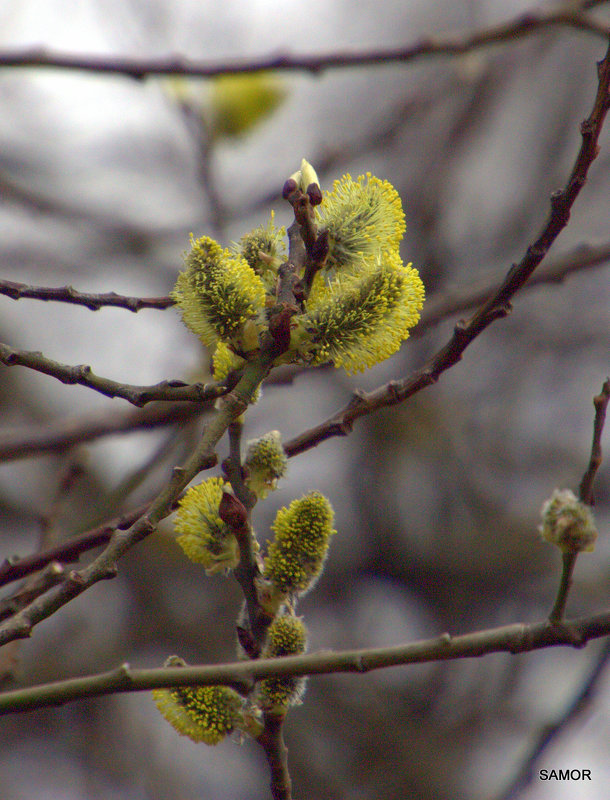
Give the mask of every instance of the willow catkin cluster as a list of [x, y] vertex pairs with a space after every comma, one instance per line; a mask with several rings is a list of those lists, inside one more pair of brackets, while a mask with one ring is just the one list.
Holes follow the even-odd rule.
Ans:
[[[329, 244], [324, 266], [314, 275], [307, 297], [301, 299], [290, 320], [289, 342], [273, 363], [315, 365], [329, 362], [351, 373], [363, 370], [395, 354], [419, 318], [425, 291], [417, 270], [403, 263], [398, 249], [405, 231], [405, 218], [399, 195], [390, 183], [366, 173], [353, 180], [348, 174], [335, 182], [330, 192], [319, 192], [315, 170], [304, 159], [293, 179], [303, 192], [316, 186], [321, 201], [315, 208], [317, 228]], [[213, 349], [213, 375], [218, 381], [243, 368], [269, 340], [270, 313], [274, 306], [279, 267], [286, 261], [285, 230], [274, 226], [273, 214], [269, 223], [246, 233], [232, 250], [224, 250], [208, 236], [194, 239], [172, 295], [182, 313], [183, 321], [203, 343]]]

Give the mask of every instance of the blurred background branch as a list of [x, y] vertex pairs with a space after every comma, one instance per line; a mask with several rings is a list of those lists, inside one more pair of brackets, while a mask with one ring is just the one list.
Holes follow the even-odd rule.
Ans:
[[511, 42], [555, 26], [564, 26], [605, 38], [610, 34], [610, 28], [591, 17], [586, 11], [605, 4], [608, 0], [587, 0], [583, 2], [565, 2], [556, 7], [531, 10], [504, 23], [467, 34], [442, 37], [429, 36], [409, 46], [391, 49], [378, 49], [310, 55], [274, 55], [250, 61], [229, 61], [213, 64], [198, 64], [180, 56], [146, 59], [141, 58], [84, 56], [49, 52], [42, 48], [27, 48], [20, 52], [0, 52], [0, 68], [48, 68], [123, 75], [137, 80], [156, 75], [179, 75], [193, 77], [216, 77], [220, 75], [267, 71], [302, 71], [317, 74], [328, 69], [345, 68], [409, 62], [425, 56], [449, 56], [462, 55], [479, 48]]

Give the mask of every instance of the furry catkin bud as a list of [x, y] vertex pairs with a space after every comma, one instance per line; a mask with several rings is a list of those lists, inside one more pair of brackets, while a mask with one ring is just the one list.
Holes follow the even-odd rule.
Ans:
[[321, 573], [327, 553], [330, 536], [336, 532], [333, 528], [333, 510], [328, 500], [319, 492], [312, 492], [299, 499], [292, 501], [288, 508], [283, 508], [278, 511], [272, 528], [275, 534], [264, 563], [264, 576], [275, 588], [278, 593], [285, 595], [302, 594], [310, 588]]
[[209, 575], [235, 568], [240, 563], [239, 546], [230, 526], [220, 517], [219, 510], [223, 495], [224, 480], [214, 476], [196, 486], [190, 487], [179, 503], [179, 508], [175, 520], [175, 529], [178, 534], [177, 542], [192, 561], [202, 564]]
[[[216, 745], [242, 721], [242, 700], [235, 691], [225, 686], [204, 686], [202, 687], [177, 687], [169, 689], [157, 689], [152, 692], [153, 698], [160, 713], [180, 734], [188, 737], [196, 742], [203, 742], [209, 745]], [[165, 663], [166, 667], [184, 667], [187, 663], [177, 656], [171, 656]]]
[[399, 194], [388, 181], [381, 180], [369, 174], [359, 176], [355, 182], [349, 174], [334, 182], [332, 191], [324, 194], [322, 204], [316, 208], [319, 227], [328, 231], [330, 252], [325, 266], [332, 273], [349, 272], [358, 270], [362, 261], [391, 250], [397, 250], [406, 228], [404, 214]]
[[265, 305], [265, 288], [260, 278], [244, 258], [220, 247], [215, 241], [208, 237], [202, 237], [198, 239], [191, 238], [191, 249], [186, 258], [186, 268], [178, 277], [176, 285], [171, 295], [181, 311], [184, 323], [206, 345], [211, 346], [222, 340], [241, 352], [250, 352], [258, 347], [258, 321], [263, 313]]
[[325, 291], [314, 291], [310, 297], [305, 313], [295, 317], [296, 330], [293, 334], [293, 344], [306, 360], [313, 364], [321, 364], [329, 361], [351, 373], [363, 370], [391, 356], [409, 335], [409, 331], [418, 321], [424, 298], [424, 288], [417, 271], [409, 265], [403, 265], [398, 252], [390, 252], [370, 263], [363, 263], [359, 274], [335, 279]]
[[283, 477], [286, 473], [288, 461], [283, 448], [279, 431], [274, 430], [267, 433], [258, 439], [248, 442], [245, 459], [245, 466], [247, 470], [246, 486], [260, 498], [265, 498], [269, 492], [275, 489], [279, 478]]
[[[269, 627], [267, 633], [266, 643], [262, 653], [262, 658], [275, 658], [301, 654], [305, 652], [307, 647], [307, 631], [301, 618], [286, 614], [275, 618]], [[282, 713], [290, 706], [300, 703], [304, 691], [305, 679], [300, 676], [291, 676], [287, 675], [263, 679], [258, 686], [257, 701], [265, 710]]]
[[570, 489], [559, 490], [555, 489], [551, 496], [543, 505], [541, 510], [542, 518], [542, 524], [539, 529], [543, 538], [550, 543], [556, 545], [565, 553], [592, 552], [598, 535], [590, 508], [579, 500]]

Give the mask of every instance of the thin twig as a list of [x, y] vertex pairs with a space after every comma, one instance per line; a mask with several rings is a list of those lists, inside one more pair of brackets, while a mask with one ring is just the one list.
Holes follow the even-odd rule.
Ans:
[[211, 404], [176, 403], [148, 405], [142, 409], [123, 408], [116, 410], [107, 410], [59, 420], [39, 426], [34, 426], [0, 433], [0, 462], [8, 461], [53, 452], [59, 452], [104, 436], [136, 432], [141, 429], [150, 430], [161, 426], [178, 424], [192, 420], [210, 408]]
[[456, 56], [481, 48], [516, 40], [557, 26], [571, 28], [598, 36], [608, 37], [608, 27], [581, 11], [603, 4], [607, 0], [591, 0], [579, 6], [570, 1], [558, 7], [531, 10], [504, 23], [461, 35], [427, 36], [405, 47], [393, 48], [378, 48], [306, 55], [274, 54], [256, 59], [213, 62], [201, 62], [181, 56], [143, 58], [114, 56], [89, 56], [52, 52], [43, 47], [28, 47], [3, 51], [0, 55], [0, 68], [53, 68], [124, 76], [139, 80], [149, 76], [179, 75], [195, 77], [214, 77], [219, 75], [247, 73], [273, 70], [287, 72], [306, 72], [317, 74], [325, 70], [410, 62], [423, 57]]
[[88, 293], [77, 291], [71, 286], [64, 286], [55, 288], [34, 286], [18, 282], [0, 279], [0, 293], [14, 300], [25, 299], [35, 299], [43, 301], [54, 301], [83, 306], [93, 311], [97, 311], [104, 307], [116, 307], [125, 309], [135, 313], [143, 309], [152, 309], [165, 310], [176, 302], [169, 297], [137, 297], [121, 295], [114, 292], [100, 293]]
[[594, 497], [593, 486], [596, 474], [602, 462], [602, 451], [601, 442], [608, 404], [610, 400], [610, 378], [605, 381], [600, 394], [593, 398], [595, 410], [594, 427], [593, 438], [589, 463], [579, 487], [579, 496], [582, 502], [593, 507], [594, 504]]
[[283, 726], [286, 714], [278, 714], [264, 713], [264, 730], [257, 740], [264, 749], [271, 775], [270, 789], [273, 800], [292, 800], [292, 785], [288, 767], [288, 752], [283, 735]]
[[370, 392], [356, 391], [348, 404], [325, 421], [285, 443], [284, 448], [289, 456], [303, 452], [334, 436], [350, 434], [356, 420], [382, 408], [401, 403], [416, 393], [436, 383], [442, 374], [460, 361], [466, 348], [494, 321], [510, 314], [512, 300], [534, 273], [558, 235], [567, 225], [572, 207], [586, 180], [590, 166], [598, 154], [598, 140], [610, 103], [610, 46], [604, 58], [598, 65], [598, 88], [591, 115], [580, 125], [582, 143], [570, 176], [565, 187], [551, 195], [549, 218], [535, 242], [529, 246], [521, 262], [512, 266], [501, 285], [492, 295], [468, 320], [459, 321], [450, 340], [421, 368], [408, 378], [392, 381]]
[[207, 384], [196, 383], [191, 385], [179, 380], [165, 380], [153, 385], [145, 386], [132, 385], [118, 382], [96, 375], [88, 365], [66, 365], [48, 358], [38, 351], [23, 351], [14, 349], [0, 342], [0, 361], [7, 366], [23, 366], [53, 377], [65, 384], [72, 385], [76, 384], [84, 386], [112, 398], [121, 398], [138, 407], [153, 401], [183, 401], [200, 403], [215, 399], [221, 396], [227, 391], [227, 387], [215, 383]]
[[[610, 379], [607, 379], [602, 388], [601, 393], [594, 398], [595, 413], [593, 438], [589, 463], [580, 484], [580, 500], [588, 505], [593, 505], [593, 486], [595, 477], [602, 460], [601, 438], [604, 426], [607, 407], [610, 397]], [[564, 552], [562, 556], [562, 573], [557, 595], [552, 609], [549, 616], [549, 620], [554, 623], [560, 623], [564, 615], [578, 553], [579, 552]]]
[[549, 620], [553, 623], [561, 623], [564, 616], [569, 592], [572, 585], [572, 579], [578, 553], [574, 552], [564, 552], [562, 555], [562, 571], [560, 583], [555, 601], [552, 609], [549, 615]]
[[88, 697], [182, 686], [225, 685], [237, 687], [242, 691], [253, 686], [254, 682], [274, 676], [292, 676], [340, 673], [366, 673], [370, 671], [403, 665], [479, 657], [493, 653], [503, 652], [516, 654], [557, 646], [583, 647], [589, 641], [610, 635], [610, 609], [600, 614], [565, 621], [563, 626], [552, 626], [547, 620], [527, 625], [518, 623], [452, 637], [447, 633], [433, 638], [390, 647], [334, 652], [329, 651], [270, 659], [257, 659], [226, 664], [184, 667], [179, 672], [173, 668], [133, 669], [127, 664], [109, 672], [19, 689], [0, 694], [0, 715], [58, 705]]

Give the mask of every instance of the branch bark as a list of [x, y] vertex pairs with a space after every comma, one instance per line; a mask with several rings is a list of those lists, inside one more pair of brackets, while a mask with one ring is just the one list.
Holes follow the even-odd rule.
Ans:
[[171, 297], [137, 297], [121, 295], [114, 292], [100, 293], [86, 293], [75, 290], [72, 286], [53, 287], [41, 287], [8, 280], [0, 280], [0, 294], [7, 296], [14, 300], [25, 299], [35, 299], [43, 301], [54, 301], [83, 306], [93, 311], [97, 311], [104, 307], [120, 307], [135, 313], [143, 309], [154, 309], [163, 310], [175, 304]]
[[498, 652], [517, 654], [557, 646], [583, 647], [589, 641], [610, 635], [610, 609], [600, 614], [565, 621], [557, 627], [546, 620], [529, 625], [519, 623], [465, 634], [453, 637], [447, 633], [437, 637], [391, 647], [335, 652], [323, 652], [272, 659], [260, 659], [209, 666], [187, 666], [178, 672], [173, 668], [133, 669], [127, 664], [108, 672], [0, 693], [0, 715], [58, 705], [88, 697], [182, 686], [227, 685], [242, 691], [252, 687], [255, 681], [272, 676], [287, 675], [314, 675], [336, 673], [361, 673], [403, 665], [479, 657]]
[[444, 36], [426, 36], [403, 48], [355, 50], [308, 55], [271, 55], [253, 60], [230, 60], [218, 62], [200, 62], [181, 56], [144, 58], [113, 56], [87, 56], [52, 52], [43, 47], [28, 47], [0, 52], [0, 68], [50, 68], [99, 74], [121, 75], [138, 80], [151, 76], [176, 75], [203, 77], [264, 71], [307, 72], [316, 75], [327, 69], [349, 68], [411, 62], [426, 57], [449, 57], [523, 38], [556, 27], [565, 27], [607, 38], [610, 32], [607, 26], [584, 12], [604, 3], [608, 0], [588, 0], [580, 3], [566, 2], [558, 7], [531, 10], [503, 23], [469, 33]]
[[0, 342], [0, 361], [7, 366], [24, 366], [55, 378], [65, 384], [84, 386], [111, 398], [121, 398], [140, 408], [151, 401], [186, 401], [199, 403], [216, 399], [226, 392], [226, 387], [218, 384], [205, 384], [198, 383], [190, 385], [178, 380], [165, 380], [151, 386], [140, 386], [121, 383], [96, 375], [88, 365], [66, 365], [48, 358], [38, 351], [24, 351], [16, 350]]

